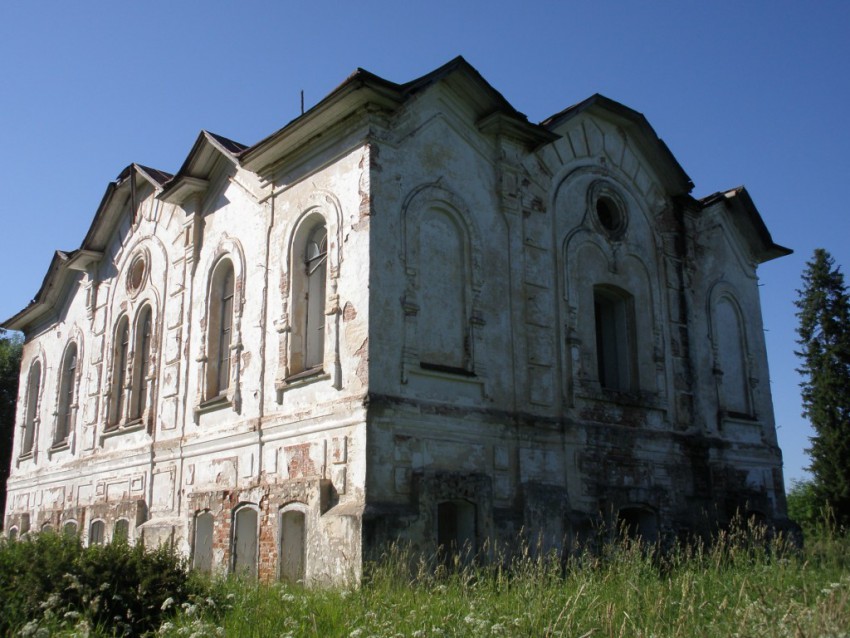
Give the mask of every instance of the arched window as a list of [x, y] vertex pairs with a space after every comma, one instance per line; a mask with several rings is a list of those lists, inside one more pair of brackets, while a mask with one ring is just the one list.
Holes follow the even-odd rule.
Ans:
[[306, 561], [306, 536], [305, 513], [297, 506], [288, 506], [287, 509], [282, 510], [280, 516], [280, 541], [279, 556], [280, 564], [279, 571], [281, 580], [291, 583], [304, 582]]
[[626, 292], [613, 286], [600, 285], [594, 287], [594, 303], [597, 369], [598, 379], [601, 388], [623, 392], [628, 392], [636, 389], [636, 364], [634, 330], [634, 318], [633, 297]]
[[115, 335], [115, 339], [113, 347], [113, 376], [111, 404], [109, 422], [110, 426], [117, 426], [124, 418], [126, 395], [126, 378], [130, 339], [128, 318], [125, 316], [120, 319]]
[[137, 419], [142, 418], [147, 407], [148, 395], [148, 378], [150, 371], [152, 322], [151, 306], [145, 305], [140, 313], [137, 322], [135, 338], [133, 379], [131, 384], [132, 394], [131, 419]]
[[62, 361], [59, 389], [57, 416], [54, 444], [61, 444], [67, 441], [72, 428], [75, 404], [74, 399], [78, 361], [78, 352], [76, 343], [71, 342], [66, 348]]
[[313, 229], [306, 243], [304, 258], [304, 265], [307, 284], [306, 289], [305, 314], [305, 337], [304, 368], [309, 369], [322, 367], [324, 356], [325, 303], [327, 264], [327, 233], [326, 228], [323, 224]]
[[88, 542], [88, 546], [101, 545], [105, 542], [105, 524], [103, 520], [95, 520], [90, 525]]
[[252, 505], [245, 505], [236, 510], [233, 525], [232, 550], [232, 564], [234, 573], [241, 574], [252, 577], [257, 577], [258, 549], [258, 511]]
[[64, 523], [62, 529], [64, 534], [68, 536], [73, 537], [77, 536], [78, 532], [78, 526], [76, 521], [71, 520]]
[[125, 542], [129, 541], [129, 530], [130, 532], [129, 520], [123, 518], [116, 521], [114, 525], [112, 538], [113, 542]]
[[194, 542], [193, 547], [192, 564], [193, 568], [203, 572], [209, 573], [212, 571], [213, 557], [213, 547], [214, 517], [211, 512], [205, 511], [197, 515], [195, 519]]
[[18, 528], [16, 527], [11, 527], [9, 530], [8, 534], [8, 538], [13, 541], [17, 539], [18, 535]]
[[42, 534], [47, 533], [53, 533], [54, 531], [53, 526], [52, 524], [48, 522], [43, 524], [40, 531]]
[[319, 215], [312, 215], [298, 227], [293, 245], [291, 269], [292, 277], [292, 317], [289, 365], [289, 375], [322, 371], [324, 363], [326, 283], [327, 277], [327, 230], [324, 219]]
[[234, 301], [234, 271], [232, 263], [229, 259], [225, 258], [220, 260], [214, 269], [211, 281], [209, 301], [208, 330], [207, 374], [206, 383], [208, 399], [224, 395], [230, 387], [231, 353]]
[[41, 381], [41, 365], [39, 361], [35, 361], [31, 366], [27, 384], [27, 399], [21, 455], [29, 455], [33, 450], [36, 432], [36, 424], [38, 417], [38, 408], [40, 399]]

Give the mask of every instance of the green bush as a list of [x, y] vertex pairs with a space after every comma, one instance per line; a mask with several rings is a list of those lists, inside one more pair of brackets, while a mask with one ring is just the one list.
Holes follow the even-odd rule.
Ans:
[[41, 626], [52, 633], [84, 623], [90, 627], [108, 628], [108, 636], [134, 636], [152, 632], [182, 604], [207, 594], [208, 584], [189, 573], [185, 561], [167, 546], [149, 552], [140, 545], [129, 545], [125, 542], [83, 548], [77, 538], [51, 533], [31, 535], [23, 540], [0, 542], [0, 635], [23, 629], [31, 635]]

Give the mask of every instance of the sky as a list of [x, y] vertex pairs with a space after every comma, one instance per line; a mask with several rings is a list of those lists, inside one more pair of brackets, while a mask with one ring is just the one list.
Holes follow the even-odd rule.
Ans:
[[597, 92], [643, 113], [694, 182], [697, 198], [744, 184], [778, 244], [794, 249], [794, 254], [762, 265], [759, 272], [776, 422], [785, 462], [785, 482], [805, 478], [810, 427], [801, 415], [794, 304], [801, 274], [816, 247], [826, 248], [838, 263], [850, 269], [850, 201], [845, 191], [850, 179], [850, 2], [667, 1], [451, 2], [321, 2], [200, 1], [84, 2], [7, 0], [0, 4], [0, 128], [6, 151], [0, 155], [0, 224], [4, 237], [0, 257], [0, 321], [20, 311], [38, 291], [55, 249], [78, 249], [109, 182], [133, 162], [175, 173], [202, 128], [251, 145], [299, 115], [302, 89], [308, 109], [360, 67], [399, 83], [411, 80], [461, 54], [520, 111], [535, 123]]

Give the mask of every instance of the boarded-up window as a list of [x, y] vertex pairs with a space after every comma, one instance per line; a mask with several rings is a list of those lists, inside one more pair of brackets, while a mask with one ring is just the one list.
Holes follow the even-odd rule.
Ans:
[[748, 390], [745, 342], [739, 313], [736, 304], [724, 296], [717, 303], [715, 309], [715, 323], [713, 331], [721, 375], [720, 390], [722, 408], [729, 413], [750, 414], [750, 406]]
[[233, 569], [234, 573], [252, 577], [257, 577], [257, 569], [258, 513], [253, 507], [247, 506], [239, 509], [235, 516], [233, 538]]
[[305, 516], [303, 512], [296, 510], [282, 512], [280, 520], [280, 576], [282, 580], [292, 583], [303, 582], [305, 574]]
[[418, 296], [419, 316], [417, 324], [420, 358], [421, 362], [453, 368], [467, 368], [470, 362], [466, 340], [468, 327], [466, 304], [467, 269], [463, 233], [452, 218], [440, 210], [432, 209], [423, 216], [419, 232]]
[[192, 563], [194, 569], [208, 573], [212, 572], [213, 554], [213, 542], [214, 520], [212, 513], [208, 512], [203, 512], [196, 517]]

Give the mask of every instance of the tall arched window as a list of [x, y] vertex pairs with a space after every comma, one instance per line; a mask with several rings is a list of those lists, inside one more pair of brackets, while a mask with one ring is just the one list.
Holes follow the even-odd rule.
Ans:
[[625, 392], [636, 390], [636, 361], [635, 350], [633, 297], [626, 292], [613, 286], [602, 285], [594, 287], [594, 302], [597, 372], [600, 388]]
[[304, 258], [305, 272], [307, 283], [305, 310], [305, 369], [310, 369], [322, 366], [324, 355], [325, 301], [327, 266], [327, 233], [325, 225], [319, 225], [312, 231], [307, 241]]
[[291, 269], [292, 277], [292, 319], [290, 345], [289, 374], [292, 375], [322, 370], [324, 363], [326, 282], [327, 278], [327, 230], [324, 219], [318, 215], [312, 215], [298, 227], [293, 245]]
[[115, 339], [113, 347], [113, 377], [111, 406], [109, 418], [110, 425], [117, 426], [124, 418], [126, 395], [126, 377], [130, 338], [129, 331], [129, 322], [126, 316], [120, 319], [115, 335]]
[[152, 322], [151, 306], [145, 305], [140, 313], [137, 322], [135, 340], [133, 377], [131, 386], [132, 394], [131, 419], [137, 419], [142, 417], [147, 406], [148, 396], [148, 378], [150, 371]]
[[195, 528], [192, 561], [193, 568], [208, 573], [212, 573], [213, 558], [214, 516], [210, 511], [205, 511], [196, 515], [195, 522]]
[[226, 393], [230, 385], [231, 353], [234, 301], [234, 271], [232, 262], [225, 257], [214, 268], [211, 282], [209, 302], [208, 329], [207, 378], [207, 398], [214, 398]]
[[21, 450], [21, 455], [25, 455], [29, 454], [33, 451], [36, 429], [36, 423], [38, 416], [38, 407], [40, 399], [41, 379], [41, 365], [39, 361], [35, 361], [31, 366], [27, 384], [27, 397], [26, 412]]
[[78, 352], [76, 343], [71, 342], [66, 348], [62, 361], [59, 389], [57, 416], [54, 444], [60, 444], [67, 441], [72, 428], [75, 404], [74, 398], [78, 360]]

